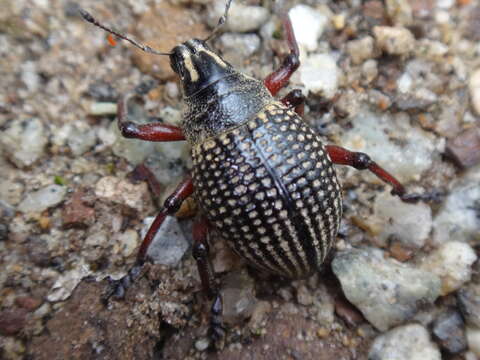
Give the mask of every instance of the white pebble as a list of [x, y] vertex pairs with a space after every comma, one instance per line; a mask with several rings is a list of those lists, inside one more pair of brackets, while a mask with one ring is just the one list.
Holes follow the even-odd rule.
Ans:
[[[228, 30], [234, 32], [249, 32], [257, 30], [267, 21], [270, 14], [266, 8], [258, 6], [249, 6], [239, 3], [233, 2], [229, 11], [229, 15], [228, 20], [225, 24], [224, 30]], [[225, 8], [225, 0], [216, 0], [208, 13], [207, 21], [210, 27], [216, 27], [218, 20], [224, 14]]]
[[313, 54], [304, 60], [300, 69], [300, 76], [306, 90], [313, 93], [322, 95], [328, 99], [333, 98], [337, 92], [339, 76], [340, 71], [337, 66], [334, 58], [327, 54]]
[[471, 265], [476, 261], [477, 256], [471, 246], [466, 243], [455, 241], [451, 241], [442, 245], [428, 256], [424, 260], [420, 267], [423, 269], [432, 272], [441, 278], [442, 284], [441, 295], [446, 295], [457, 290], [466, 282], [470, 280], [472, 272]]
[[318, 41], [324, 30], [328, 20], [326, 16], [313, 8], [306, 5], [300, 4], [290, 9], [289, 14], [290, 20], [292, 24], [297, 42], [300, 47], [304, 47], [308, 51], [313, 51], [317, 49], [318, 45]]
[[479, 115], [480, 115], [480, 68], [474, 71], [470, 77], [469, 82], [469, 89], [471, 100], [472, 106], [475, 112]]

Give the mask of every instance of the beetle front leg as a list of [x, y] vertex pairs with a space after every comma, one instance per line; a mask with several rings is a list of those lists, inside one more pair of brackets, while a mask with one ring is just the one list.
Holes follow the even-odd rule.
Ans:
[[368, 170], [387, 183], [393, 186], [391, 193], [400, 197], [401, 200], [405, 202], [414, 202], [427, 198], [420, 194], [407, 194], [403, 185], [392, 175], [373, 161], [367, 154], [360, 152], [353, 152], [338, 146], [332, 145], [326, 145], [325, 148], [330, 157], [331, 161], [336, 164], [351, 166], [359, 170]]
[[304, 111], [305, 97], [300, 89], [294, 89], [281, 99], [281, 102], [285, 105], [290, 108], [293, 108], [296, 113], [301, 116], [305, 115], [304, 114]]
[[177, 187], [173, 193], [167, 198], [161, 211], [155, 218], [143, 240], [137, 255], [136, 261], [133, 267], [128, 271], [126, 275], [118, 280], [111, 280], [110, 289], [103, 297], [104, 303], [107, 303], [110, 298], [113, 297], [119, 299], [124, 298], [126, 290], [141, 274], [141, 270], [147, 258], [148, 249], [165, 219], [169, 215], [174, 215], [179, 209], [184, 200], [190, 196], [193, 192], [193, 183], [190, 175], [188, 175]]
[[178, 127], [169, 124], [157, 123], [143, 124], [141, 125], [128, 121], [128, 103], [135, 94], [130, 93], [121, 97], [118, 102], [117, 111], [117, 115], [118, 127], [122, 135], [127, 138], [133, 138], [147, 141], [162, 142], [185, 140], [182, 130]]
[[223, 342], [225, 335], [225, 330], [221, 321], [223, 310], [223, 305], [222, 298], [215, 280], [215, 276], [214, 269], [209, 257], [208, 233], [209, 227], [207, 220], [203, 218], [197, 221], [196, 221], [193, 227], [193, 238], [194, 242], [193, 249], [193, 256], [196, 261], [203, 288], [209, 300], [213, 300], [211, 308], [210, 319], [210, 332], [212, 339], [216, 342]]
[[287, 14], [284, 19], [283, 24], [287, 42], [290, 52], [290, 54], [284, 59], [280, 68], [269, 75], [264, 79], [264, 84], [273, 96], [277, 94], [279, 90], [285, 86], [293, 73], [297, 70], [300, 64], [299, 57], [300, 53], [291, 22]]

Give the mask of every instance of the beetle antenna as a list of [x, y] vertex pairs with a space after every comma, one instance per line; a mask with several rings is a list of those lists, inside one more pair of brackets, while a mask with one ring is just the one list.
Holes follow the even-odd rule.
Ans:
[[129, 42], [135, 46], [148, 53], [159, 55], [171, 55], [171, 53], [166, 53], [160, 52], [150, 47], [124, 35], [104, 25], [98, 21], [88, 12], [82, 9], [79, 9], [80, 14], [83, 18], [83, 19], [104, 30], [116, 36]]
[[220, 18], [217, 25], [215, 27], [212, 31], [210, 35], [204, 40], [206, 42], [210, 40], [214, 37], [215, 37], [218, 32], [219, 29], [224, 25], [227, 20], [228, 16], [228, 12], [230, 8], [231, 4], [233, 0], [227, 0], [227, 1], [224, 13]]

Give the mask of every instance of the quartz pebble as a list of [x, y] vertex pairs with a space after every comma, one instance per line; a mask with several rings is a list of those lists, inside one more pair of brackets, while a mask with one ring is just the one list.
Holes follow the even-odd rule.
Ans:
[[[148, 250], [148, 255], [155, 264], [160, 264], [168, 266], [176, 266], [184, 256], [190, 245], [187, 241], [180, 227], [177, 219], [172, 216], [167, 216], [152, 242]], [[142, 240], [145, 236], [145, 235], [154, 219], [154, 217], [149, 217], [144, 220], [144, 226], [141, 233]]]
[[457, 290], [466, 282], [470, 280], [472, 271], [471, 266], [477, 258], [475, 252], [469, 244], [456, 241], [451, 241], [441, 245], [440, 247], [428, 255], [421, 264], [422, 269], [438, 276], [442, 280], [441, 294], [446, 295]]
[[369, 359], [382, 360], [441, 360], [442, 358], [437, 346], [431, 341], [427, 330], [422, 326], [418, 324], [408, 324], [391, 330], [384, 334], [377, 337], [374, 341], [369, 352]]
[[323, 96], [328, 99], [332, 98], [336, 95], [338, 87], [338, 83], [340, 75], [340, 71], [334, 58], [328, 54], [313, 54], [304, 60], [299, 70], [302, 83], [304, 84], [306, 91]]
[[431, 304], [440, 295], [440, 281], [437, 276], [428, 272], [408, 266], [392, 259], [384, 258], [383, 251], [372, 248], [365, 248], [363, 249], [353, 249], [337, 253], [332, 263], [333, 271], [340, 281], [342, 288], [347, 299], [359, 309], [370, 323], [380, 330], [386, 330], [411, 318], [417, 311], [420, 304]]
[[85, 277], [91, 274], [92, 270], [90, 270], [89, 266], [82, 261], [75, 268], [64, 273], [56, 280], [49, 293], [47, 296], [47, 300], [51, 302], [63, 301], [70, 297], [70, 296], [73, 291], [82, 280]]
[[23, 200], [18, 206], [18, 210], [25, 213], [32, 212], [41, 212], [49, 208], [57, 205], [62, 202], [67, 192], [67, 187], [53, 184], [45, 187], [37, 191], [29, 193], [26, 196]]
[[375, 26], [373, 31], [378, 47], [384, 51], [388, 54], [393, 55], [407, 55], [414, 50], [415, 44], [415, 39], [412, 34], [408, 29], [401, 27]]
[[32, 165], [44, 154], [45, 146], [48, 140], [46, 131], [41, 121], [36, 118], [25, 120], [21, 120], [13, 121], [9, 127], [3, 132], [0, 138], [0, 143], [6, 156], [19, 168], [24, 168]]
[[[410, 125], [408, 119], [399, 117], [397, 118], [387, 114], [380, 115], [372, 113], [368, 111], [361, 111], [361, 113], [352, 119], [353, 127], [343, 133], [340, 143], [346, 148], [357, 151], [365, 152], [379, 164], [386, 164], [386, 170], [394, 174], [401, 181], [406, 182], [414, 180], [419, 180], [422, 172], [428, 169], [432, 164], [434, 159], [436, 144], [428, 133], [421, 130]], [[392, 137], [400, 141], [393, 142]], [[368, 176], [362, 174], [363, 177]]]
[[325, 29], [328, 20], [326, 16], [310, 6], [299, 4], [289, 10], [289, 15], [298, 45], [308, 51], [313, 51], [317, 49], [318, 45], [318, 41]]
[[375, 197], [374, 210], [374, 216], [370, 221], [377, 224], [381, 231], [377, 235], [381, 242], [386, 245], [388, 241], [392, 236], [406, 246], [413, 248], [423, 248], [432, 228], [432, 217], [430, 207], [424, 203], [409, 204], [401, 201], [398, 197], [392, 195], [387, 190]]
[[371, 59], [374, 55], [374, 40], [371, 36], [367, 36], [357, 40], [352, 40], [347, 43], [347, 50], [354, 64], [361, 64], [366, 60]]
[[480, 222], [478, 216], [478, 204], [480, 200], [480, 188], [478, 185], [480, 182], [480, 166], [476, 166], [468, 171], [465, 175], [454, 183], [440, 210], [434, 219], [434, 223], [433, 242], [437, 245], [453, 240], [466, 242], [479, 240], [480, 236], [478, 231]]

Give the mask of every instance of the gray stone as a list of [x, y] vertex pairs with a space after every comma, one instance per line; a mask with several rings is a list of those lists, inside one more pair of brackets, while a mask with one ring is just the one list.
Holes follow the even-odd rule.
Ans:
[[382, 251], [372, 248], [353, 249], [337, 253], [332, 263], [333, 271], [340, 281], [343, 290], [347, 299], [359, 309], [370, 323], [380, 330], [384, 331], [413, 317], [421, 304], [431, 304], [440, 295], [440, 278], [428, 272], [416, 269], [392, 259], [385, 258]]
[[18, 210], [25, 213], [32, 212], [41, 212], [49, 208], [57, 205], [62, 202], [67, 192], [67, 187], [53, 184], [34, 192], [28, 193], [21, 203], [18, 206]]
[[[168, 215], [154, 239], [148, 250], [148, 255], [155, 264], [160, 264], [175, 267], [183, 257], [190, 246], [185, 237], [180, 227], [176, 218]], [[154, 219], [154, 217], [149, 217], [144, 220], [145, 225], [141, 233], [142, 240]]]
[[460, 289], [457, 294], [457, 298], [459, 306], [466, 321], [470, 324], [479, 328], [480, 328], [480, 284], [476, 283], [469, 283], [468, 285]]
[[470, 170], [465, 176], [454, 183], [442, 207], [434, 219], [434, 226], [433, 239], [434, 243], [438, 245], [453, 240], [465, 242], [475, 242], [480, 241], [480, 211], [479, 207], [480, 201], [480, 166], [476, 166]]
[[71, 151], [74, 156], [79, 156], [83, 154], [92, 148], [96, 143], [97, 138], [96, 135], [96, 131], [85, 125], [76, 124], [79, 125], [72, 128], [67, 140], [67, 143]]
[[467, 346], [464, 323], [460, 313], [454, 310], [447, 310], [439, 315], [432, 325], [432, 332], [435, 338], [442, 348], [452, 354], [456, 354], [466, 350]]
[[424, 203], [409, 204], [401, 201], [398, 197], [391, 195], [389, 191], [385, 191], [375, 198], [374, 209], [374, 217], [368, 220], [379, 230], [377, 236], [383, 244], [387, 245], [388, 241], [392, 236], [408, 247], [415, 248], [422, 248], [430, 233], [432, 226], [432, 217], [430, 207]]
[[[231, 5], [229, 13], [228, 20], [225, 24], [223, 29], [233, 32], [251, 32], [257, 30], [268, 20], [269, 14], [268, 10], [265, 7], [245, 5], [234, 1]], [[222, 0], [215, 0], [211, 6], [207, 14], [207, 22], [212, 28], [216, 26], [220, 17], [223, 16], [225, 9], [225, 2]]]
[[58, 278], [50, 290], [49, 294], [47, 296], [47, 300], [51, 302], [63, 301], [67, 299], [71, 294], [76, 287], [81, 281], [85, 277], [91, 274], [90, 267], [82, 261], [75, 266], [75, 268], [64, 273]]
[[368, 357], [370, 360], [441, 360], [441, 354], [436, 345], [430, 340], [428, 332], [424, 327], [418, 324], [410, 324], [404, 326], [398, 327], [384, 334], [377, 337], [374, 341], [370, 349]]
[[44, 153], [45, 146], [48, 140], [46, 132], [43, 123], [36, 118], [20, 121], [13, 121], [10, 126], [10, 127], [5, 130], [0, 138], [1, 144], [6, 155], [17, 167], [21, 168], [28, 167], [35, 163]]
[[[401, 113], [394, 117], [388, 114], [376, 114], [364, 109], [351, 121], [354, 127], [344, 132], [340, 142], [345, 148], [366, 153], [379, 164], [386, 167], [386, 170], [394, 174], [401, 181], [405, 182], [419, 180], [423, 171], [431, 167], [435, 156], [437, 144], [431, 135], [418, 128], [410, 126], [408, 117]], [[364, 179], [369, 174], [362, 174]], [[395, 143], [392, 139], [396, 139]]]
[[470, 280], [472, 273], [471, 265], [476, 261], [477, 257], [473, 248], [466, 243], [455, 241], [451, 241], [441, 245], [441, 246], [430, 254], [422, 261], [421, 268], [436, 275], [441, 279], [442, 284], [441, 295], [446, 295], [457, 290], [466, 282]]
[[219, 39], [219, 45], [222, 51], [222, 53], [225, 59], [234, 66], [241, 67], [244, 65], [244, 61], [248, 59], [259, 50], [261, 43], [260, 37], [255, 34], [242, 34], [224, 33]]

